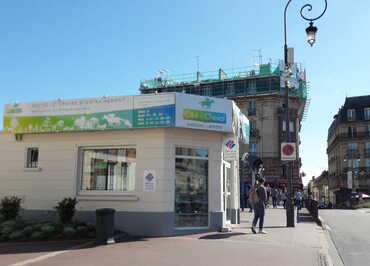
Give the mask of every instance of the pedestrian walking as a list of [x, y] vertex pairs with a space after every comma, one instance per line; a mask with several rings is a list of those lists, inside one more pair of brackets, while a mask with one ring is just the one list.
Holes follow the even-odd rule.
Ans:
[[252, 189], [250, 185], [248, 183], [246, 191], [246, 196], [247, 208], [249, 208], [249, 212], [252, 212], [252, 208], [253, 208], [251, 203], [249, 199], [250, 194], [251, 190]]
[[266, 208], [270, 207], [269, 206], [271, 193], [271, 188], [269, 184], [267, 184], [266, 188], [265, 186], [266, 190], [267, 197], [266, 204]]
[[302, 206], [302, 193], [298, 190], [295, 195], [295, 198], [297, 209], [300, 210]]
[[287, 195], [284, 189], [283, 191], [282, 189], [281, 196], [280, 195], [281, 199], [283, 202], [284, 210], [286, 207]]
[[277, 206], [280, 206], [282, 199], [281, 200], [282, 191], [279, 187], [277, 190], [278, 190], [277, 199]]
[[250, 193], [250, 203], [252, 203], [253, 204], [254, 216], [251, 229], [254, 234], [256, 234], [257, 233], [256, 228], [257, 222], [259, 222], [259, 233], [262, 234], [266, 234], [267, 232], [263, 230], [264, 219], [265, 213], [265, 206], [267, 198], [266, 188], [264, 186], [265, 179], [261, 178], [257, 181], [257, 183], [253, 188]]
[[277, 188], [275, 187], [271, 189], [272, 202], [273, 208], [277, 208], [278, 193], [279, 193]]

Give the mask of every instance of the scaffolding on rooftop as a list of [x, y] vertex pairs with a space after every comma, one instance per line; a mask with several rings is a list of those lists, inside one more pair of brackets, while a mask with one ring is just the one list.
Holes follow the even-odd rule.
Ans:
[[[280, 93], [283, 89], [281, 85], [282, 68], [281, 64], [268, 63], [254, 66], [228, 69], [220, 69], [216, 71], [198, 72], [186, 74], [168, 75], [168, 73], [156, 76], [155, 78], [143, 80], [140, 84], [140, 89], [142, 93], [147, 93], [172, 91], [190, 93], [194, 94], [218, 97], [241, 96], [271, 93]], [[296, 72], [297, 80], [298, 81], [296, 87], [289, 90], [289, 95], [307, 99], [307, 86], [304, 75], [304, 71], [295, 65]], [[255, 79], [262, 80], [274, 79], [264, 86], [254, 86], [246, 85], [245, 81]]]

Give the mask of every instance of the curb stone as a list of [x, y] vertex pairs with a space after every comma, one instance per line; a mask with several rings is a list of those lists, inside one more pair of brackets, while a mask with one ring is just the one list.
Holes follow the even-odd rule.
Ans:
[[319, 265], [322, 266], [337, 266], [333, 264], [330, 256], [327, 251], [321, 250], [319, 252]]
[[[331, 230], [329, 230], [328, 226], [323, 218], [319, 216], [318, 219], [321, 223], [321, 226], [324, 232], [324, 237], [326, 241], [326, 243], [325, 252], [319, 254], [319, 260], [320, 266], [344, 266], [344, 263], [342, 258], [339, 253], [336, 245], [333, 239], [331, 234], [332, 234]], [[327, 261], [324, 260], [325, 258], [321, 258], [321, 254], [322, 255], [326, 257]]]

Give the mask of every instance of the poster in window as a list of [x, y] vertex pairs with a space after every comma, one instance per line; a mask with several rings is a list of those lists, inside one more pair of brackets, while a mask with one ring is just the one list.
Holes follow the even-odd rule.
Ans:
[[98, 175], [96, 178], [96, 190], [106, 190], [106, 176], [104, 175]]
[[156, 186], [156, 175], [154, 170], [144, 170], [143, 175], [143, 188], [144, 192], [155, 192]]

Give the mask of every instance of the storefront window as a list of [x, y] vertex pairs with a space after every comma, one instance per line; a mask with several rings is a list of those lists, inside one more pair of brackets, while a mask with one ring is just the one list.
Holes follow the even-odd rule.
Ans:
[[202, 149], [176, 148], [176, 168], [175, 213], [175, 227], [179, 228], [184, 227], [208, 227], [208, 150]]
[[121, 192], [134, 191], [135, 187], [135, 178], [136, 156], [136, 149], [132, 148], [110, 148], [108, 149], [98, 148], [92, 149], [82, 149], [82, 167], [81, 190], [84, 191], [112, 191]]

